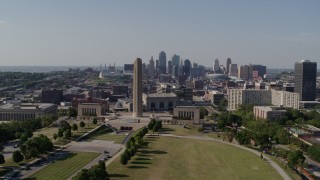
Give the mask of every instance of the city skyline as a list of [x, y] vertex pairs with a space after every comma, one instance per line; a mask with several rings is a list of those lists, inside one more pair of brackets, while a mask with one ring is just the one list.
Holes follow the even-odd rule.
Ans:
[[157, 57], [161, 51], [165, 51], [168, 61], [175, 54], [179, 55], [183, 60], [187, 59], [210, 68], [216, 58], [222, 65], [230, 57], [234, 63], [241, 65], [250, 64], [262, 64], [270, 68], [294, 68], [294, 63], [304, 58], [319, 63], [319, 57], [318, 48], [320, 44], [320, 25], [316, 22], [320, 15], [316, 8], [320, 5], [318, 1], [301, 2], [297, 1], [272, 1], [266, 2], [244, 1], [240, 3], [236, 1], [220, 2], [203, 1], [199, 2], [177, 0], [156, 2], [140, 1], [136, 2], [126, 1], [110, 1], [106, 2], [96, 1], [72, 1], [68, 2], [62, 1], [48, 2], [31, 1], [25, 2], [3, 1], [0, 11], [0, 58], [1, 66], [31, 65], [46, 66], [93, 66], [115, 62], [120, 65], [130, 63], [134, 58], [139, 57], [147, 63], [151, 56]]

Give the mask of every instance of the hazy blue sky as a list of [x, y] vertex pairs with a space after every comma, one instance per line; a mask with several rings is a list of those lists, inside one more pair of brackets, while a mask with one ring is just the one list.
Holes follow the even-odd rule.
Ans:
[[233, 0], [222, 0], [218, 1], [210, 0], [96, 0], [27, 0], [0, 0], [0, 65], [82, 65], [97, 66], [101, 63], [111, 63], [115, 61], [117, 65], [133, 62], [136, 57], [141, 57], [145, 63], [153, 56], [157, 59], [160, 51], [165, 50], [168, 60], [175, 53], [194, 62], [208, 66], [212, 66], [214, 59], [218, 58], [223, 65], [229, 56], [235, 64], [263, 64], [269, 67], [292, 68], [295, 61], [302, 59], [310, 59], [320, 64], [320, 0]]

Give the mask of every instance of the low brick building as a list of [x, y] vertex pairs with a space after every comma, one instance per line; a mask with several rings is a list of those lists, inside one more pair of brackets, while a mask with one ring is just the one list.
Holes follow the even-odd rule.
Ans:
[[196, 106], [178, 106], [174, 108], [173, 115], [177, 120], [177, 121], [182, 120], [180, 121], [187, 120], [193, 123], [194, 124], [201, 124], [200, 119], [200, 107]]

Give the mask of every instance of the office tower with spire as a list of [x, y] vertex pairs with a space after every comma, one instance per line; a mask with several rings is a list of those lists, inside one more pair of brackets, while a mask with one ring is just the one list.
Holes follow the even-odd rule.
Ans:
[[133, 82], [133, 116], [136, 117], [142, 117], [142, 113], [143, 109], [142, 104], [142, 94], [143, 90], [142, 83], [142, 60], [139, 58], [137, 58], [134, 63]]
[[219, 60], [217, 59], [215, 59], [214, 63], [213, 70], [215, 74], [220, 73], [220, 71]]
[[230, 65], [232, 62], [231, 63], [231, 58], [228, 58], [226, 64], [226, 70], [225, 74], [229, 74], [229, 71]]

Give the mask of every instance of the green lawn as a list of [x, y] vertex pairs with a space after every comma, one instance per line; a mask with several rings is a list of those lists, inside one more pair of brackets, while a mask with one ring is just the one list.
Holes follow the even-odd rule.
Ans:
[[33, 133], [35, 137], [36, 136], [42, 134], [46, 135], [48, 138], [52, 140], [53, 138], [53, 134], [56, 133], [56, 135], [58, 131], [58, 127], [47, 127], [40, 129], [36, 131]]
[[199, 132], [196, 128], [190, 127], [188, 126], [184, 127], [180, 125], [171, 125], [166, 124], [162, 126], [164, 127], [160, 130], [160, 133], [168, 133], [181, 136], [185, 136], [199, 134]]
[[150, 142], [149, 147], [139, 151], [136, 156], [132, 158], [129, 164], [125, 166], [121, 165], [118, 158], [106, 168], [112, 179], [168, 179], [267, 179], [265, 180], [274, 179], [272, 180], [281, 179], [281, 177], [266, 161], [251, 153], [234, 147], [216, 142], [212, 142], [188, 139], [184, 139], [168, 137], [156, 137], [147, 139]]
[[74, 174], [81, 169], [87, 164], [100, 155], [99, 153], [85, 152], [75, 152], [77, 153], [72, 153], [65, 158], [60, 160], [57, 160], [55, 163], [51, 164], [30, 176], [28, 179], [51, 180], [61, 180], [66, 179]]
[[126, 134], [122, 133], [118, 134], [112, 133], [114, 132], [110, 129], [106, 127], [105, 127], [87, 136], [86, 140], [101, 140], [110, 141], [114, 141], [114, 143], [116, 143], [121, 144], [124, 139], [126, 136]]

